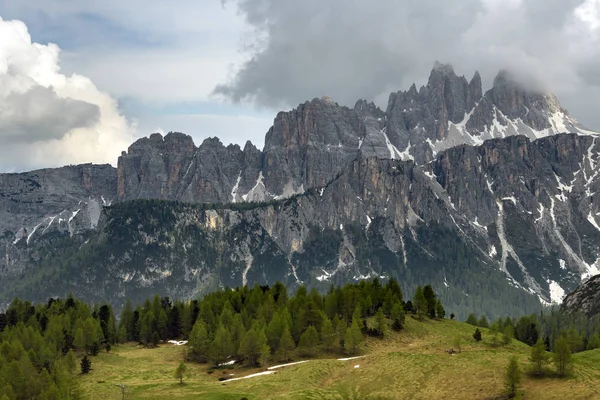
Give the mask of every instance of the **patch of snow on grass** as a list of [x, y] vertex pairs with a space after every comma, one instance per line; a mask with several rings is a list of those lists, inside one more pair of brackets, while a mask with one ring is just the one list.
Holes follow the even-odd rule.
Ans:
[[289, 366], [305, 363], [309, 361], [310, 360], [303, 360], [305, 361], [301, 361], [284, 364], [273, 366], [267, 368], [268, 370], [272, 370]]
[[173, 340], [169, 340], [168, 343], [178, 346], [184, 345], [188, 343], [188, 341], [187, 340], [179, 341]]
[[364, 356], [354, 356], [356, 357], [342, 358], [336, 359], [339, 361], [348, 361], [361, 358], [366, 357]]
[[230, 382], [239, 380], [251, 378], [260, 376], [264, 375], [268, 375], [276, 373], [275, 371], [266, 371], [262, 372], [253, 374], [238, 378], [228, 379], [227, 378], [226, 382]]

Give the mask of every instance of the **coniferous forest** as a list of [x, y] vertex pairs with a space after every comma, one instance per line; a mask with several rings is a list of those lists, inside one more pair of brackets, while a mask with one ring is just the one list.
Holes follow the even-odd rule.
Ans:
[[[135, 342], [150, 348], [169, 340], [188, 340], [185, 358], [190, 362], [207, 363], [214, 368], [236, 362], [251, 367], [328, 354], [353, 356], [359, 354], [366, 336], [385, 338], [389, 329], [402, 330], [407, 316], [416, 320], [454, 318], [454, 314], [447, 312], [431, 286], [418, 287], [410, 300], [405, 299], [398, 282], [392, 279], [383, 284], [377, 279], [339, 287], [331, 286], [326, 294], [301, 287], [291, 295], [283, 284], [226, 289], [211, 293], [200, 300], [180, 301], [158, 296], [135, 306], [128, 300], [118, 318], [110, 304], [90, 305], [69, 295], [66, 299], [52, 299], [36, 305], [15, 298], [5, 313], [0, 314], [0, 399], [78, 399], [84, 396], [78, 384], [78, 375], [89, 373], [94, 367], [95, 356], [102, 352], [110, 352], [113, 346], [127, 342]], [[550, 312], [513, 320], [509, 318], [491, 323], [483, 316], [478, 319], [472, 314], [466, 322], [497, 332], [501, 341], [516, 339], [535, 347], [543, 345], [546, 350], [566, 349], [571, 352], [600, 347], [598, 324], [596, 320]]]

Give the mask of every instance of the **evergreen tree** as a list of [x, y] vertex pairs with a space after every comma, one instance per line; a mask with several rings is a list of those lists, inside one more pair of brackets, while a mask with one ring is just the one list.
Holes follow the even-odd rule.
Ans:
[[87, 356], [86, 354], [82, 359], [81, 362], [81, 372], [82, 374], [86, 374], [90, 372], [91, 368], [91, 362]]
[[544, 371], [544, 365], [548, 362], [549, 356], [546, 350], [544, 342], [540, 337], [531, 349], [531, 353], [529, 359], [532, 364], [532, 372], [539, 376], [543, 375]]
[[475, 314], [471, 313], [468, 317], [466, 321], [466, 323], [474, 326], [478, 326], [478, 322], [476, 317]]
[[477, 326], [484, 328], [488, 328], [489, 327], [489, 323], [485, 315], [481, 315], [480, 319], [477, 322]]
[[510, 359], [505, 372], [505, 391], [508, 398], [513, 398], [517, 395], [520, 385], [522, 377], [522, 374], [518, 364], [517, 358], [514, 356], [510, 358]]
[[503, 331], [503, 344], [506, 345], [512, 344], [511, 343], [514, 337], [514, 330], [512, 325], [509, 325], [505, 327]]
[[474, 334], [473, 333], [473, 338], [477, 341], [475, 342], [480, 342], [482, 339], [482, 335], [480, 330], [478, 329], [480, 328], [476, 328], [476, 330]]
[[571, 350], [567, 339], [562, 335], [556, 340], [554, 347], [554, 353], [553, 357], [555, 366], [559, 375], [564, 376], [568, 374], [570, 370], [572, 361]]
[[285, 326], [280, 339], [279, 340], [279, 347], [277, 352], [277, 356], [280, 361], [285, 362], [290, 360], [293, 351], [295, 347], [289, 328]]
[[430, 317], [431, 318], [435, 318], [436, 314], [436, 304], [437, 302], [435, 293], [431, 285], [427, 284], [423, 289], [423, 294], [425, 298], [426, 302], [426, 315]]
[[436, 309], [435, 314], [436, 312], [436, 317], [440, 319], [444, 319], [445, 317], [445, 310], [440, 300], [441, 299], [437, 299], [435, 309]]
[[152, 334], [151, 343], [153, 347], [158, 347], [158, 346], [160, 342], [160, 337], [158, 333], [156, 331]]
[[379, 308], [376, 314], [376, 328], [377, 332], [380, 336], [384, 337], [388, 334], [387, 333], [388, 328], [387, 321], [383, 312], [382, 308]]
[[392, 328], [397, 331], [401, 330], [404, 326], [405, 322], [405, 314], [401, 303], [400, 302], [396, 302], [392, 307], [391, 315], [392, 321]]
[[211, 343], [209, 349], [209, 359], [213, 362], [215, 366], [218, 366], [226, 360], [226, 358], [233, 354], [234, 348], [233, 343], [231, 339], [230, 333], [221, 325], [219, 325], [216, 331], [214, 338]]
[[422, 319], [426, 315], [427, 311], [427, 307], [428, 305], [427, 300], [424, 295], [423, 290], [420, 285], [416, 289], [413, 301], [413, 306], [416, 312], [417, 318]]
[[270, 347], [273, 352], [277, 350], [279, 346], [279, 341], [282, 335], [285, 326], [285, 322], [283, 321], [282, 316], [280, 312], [276, 312], [268, 325], [266, 330], [267, 340]]
[[364, 338], [361, 331], [358, 320], [357, 318], [353, 318], [352, 324], [346, 331], [344, 337], [344, 348], [348, 354], [357, 354], [360, 350], [361, 345]]
[[183, 384], [183, 379], [187, 370], [187, 366], [185, 365], [184, 361], [181, 361], [175, 371], [175, 378], [180, 380], [180, 384]]
[[587, 350], [592, 350], [600, 348], [600, 336], [597, 331], [589, 338], [587, 346]]
[[269, 354], [269, 347], [267, 343], [266, 335], [263, 329], [256, 327], [254, 327], [247, 331], [240, 346], [240, 352], [248, 362], [250, 366], [258, 366], [266, 364]]
[[316, 354], [319, 340], [317, 331], [315, 327], [311, 325], [306, 330], [301, 336], [298, 346], [298, 349], [301, 355], [306, 356], [313, 356]]
[[188, 342], [189, 350], [189, 354], [193, 360], [200, 362], [206, 362], [208, 359], [210, 343], [205, 323], [199, 319], [194, 325], [192, 330], [189, 336]]
[[321, 341], [324, 347], [328, 351], [332, 351], [334, 348], [336, 340], [336, 335], [332, 323], [328, 318], [324, 318], [323, 323], [321, 329]]

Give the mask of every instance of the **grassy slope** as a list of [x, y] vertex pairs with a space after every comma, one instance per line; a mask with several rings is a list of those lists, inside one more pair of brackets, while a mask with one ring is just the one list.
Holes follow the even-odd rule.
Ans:
[[[384, 340], [369, 339], [365, 345], [364, 358], [348, 361], [338, 361], [334, 359], [322, 359], [279, 369], [277, 373], [233, 382], [219, 382], [218, 378], [225, 372], [240, 376], [262, 371], [237, 367], [233, 370], [216, 371], [210, 375], [206, 373], [208, 366], [188, 363], [189, 376], [181, 386], [172, 376], [182, 354], [182, 347], [164, 345], [157, 349], [145, 349], [130, 345], [117, 347], [109, 354], [103, 354], [92, 359], [94, 371], [81, 379], [90, 399], [120, 398], [120, 389], [113, 384], [122, 383], [128, 386], [128, 399], [227, 399], [238, 400], [245, 396], [249, 399], [478, 399], [492, 398], [502, 393], [504, 369], [511, 355], [517, 355], [523, 369], [528, 368], [529, 347], [517, 341], [506, 347], [491, 347], [487, 330], [483, 330], [484, 341], [476, 344], [471, 336], [475, 328], [463, 323], [446, 320], [418, 322], [408, 318], [407, 329], [400, 333], [393, 333]], [[525, 399], [587, 399], [600, 398], [600, 349], [574, 355], [575, 367], [573, 379], [535, 379], [524, 377]], [[451, 356], [443, 351], [451, 347], [456, 334], [462, 337], [462, 353]]]

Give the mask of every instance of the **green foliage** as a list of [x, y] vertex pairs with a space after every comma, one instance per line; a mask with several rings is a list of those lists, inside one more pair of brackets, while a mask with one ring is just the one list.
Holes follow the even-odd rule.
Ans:
[[416, 289], [413, 300], [413, 305], [415, 309], [417, 317], [421, 319], [425, 316], [428, 310], [428, 303], [423, 291], [420, 285]]
[[403, 307], [401, 303], [399, 302], [395, 302], [391, 310], [392, 328], [397, 331], [401, 330], [404, 326], [405, 322], [405, 315]]
[[436, 299], [435, 312], [437, 318], [441, 319], [445, 318], [445, 310], [440, 299]]
[[468, 317], [466, 321], [465, 321], [466, 323], [474, 326], [478, 326], [478, 322], [476, 317], [475, 314], [471, 313]]
[[508, 398], [513, 398], [518, 395], [518, 390], [520, 386], [522, 379], [522, 373], [520, 368], [518, 364], [517, 358], [513, 356], [510, 359], [505, 372], [504, 382], [505, 388], [505, 392]]
[[179, 380], [181, 385], [182, 383], [183, 385], [183, 379], [187, 371], [187, 367], [184, 362], [185, 361], [181, 361], [177, 367], [174, 374], [175, 378]]
[[488, 328], [489, 327], [489, 323], [486, 316], [484, 315], [482, 315], [479, 320], [478, 322], [477, 320], [477, 326], [484, 328]]
[[553, 359], [558, 375], [563, 376], [567, 375], [570, 371], [572, 364], [572, 360], [571, 349], [568, 341], [565, 336], [561, 336], [555, 341]]
[[478, 342], [482, 341], [482, 335], [480, 330], [478, 329], [480, 328], [476, 328], [476, 330], [474, 334], [473, 333], [473, 338]]
[[336, 336], [332, 322], [329, 318], [325, 318], [321, 328], [321, 341], [326, 351], [333, 351], [336, 341]]
[[364, 338], [361, 331], [358, 318], [353, 318], [351, 326], [346, 330], [344, 337], [344, 350], [350, 355], [356, 354], [360, 351], [362, 342], [363, 342]]
[[81, 372], [82, 374], [86, 374], [90, 372], [91, 368], [91, 362], [86, 354], [82, 359], [81, 362]]
[[293, 352], [295, 348], [295, 344], [292, 338], [288, 327], [285, 326], [279, 341], [279, 347], [277, 351], [276, 355], [279, 360], [283, 362], [289, 361]]
[[452, 345], [456, 350], [459, 354], [461, 352], [462, 338], [460, 335], [456, 335], [453, 339]]
[[319, 339], [317, 331], [314, 326], [310, 325], [302, 335], [299, 342], [298, 346], [298, 350], [302, 356], [312, 356], [316, 355], [317, 351], [317, 347], [319, 343]]
[[537, 342], [531, 348], [531, 353], [529, 359], [532, 365], [532, 373], [541, 377], [544, 373], [544, 368], [547, 363], [549, 359], [549, 355], [546, 351], [545, 345], [543, 340], [540, 337]]
[[200, 319], [195, 323], [191, 333], [188, 340], [189, 352], [188, 354], [192, 360], [200, 362], [205, 362], [208, 360], [210, 343], [206, 326], [206, 324]]
[[511, 344], [514, 337], [514, 329], [512, 325], [507, 325], [503, 330], [503, 345], [507, 345]]
[[376, 330], [378, 334], [382, 337], [386, 336], [388, 332], [388, 324], [384, 314], [382, 308], [379, 308], [376, 314]]
[[267, 343], [266, 335], [263, 328], [257, 327], [252, 327], [245, 335], [240, 346], [240, 353], [247, 361], [250, 366], [258, 366], [266, 364], [269, 354], [269, 347]]

